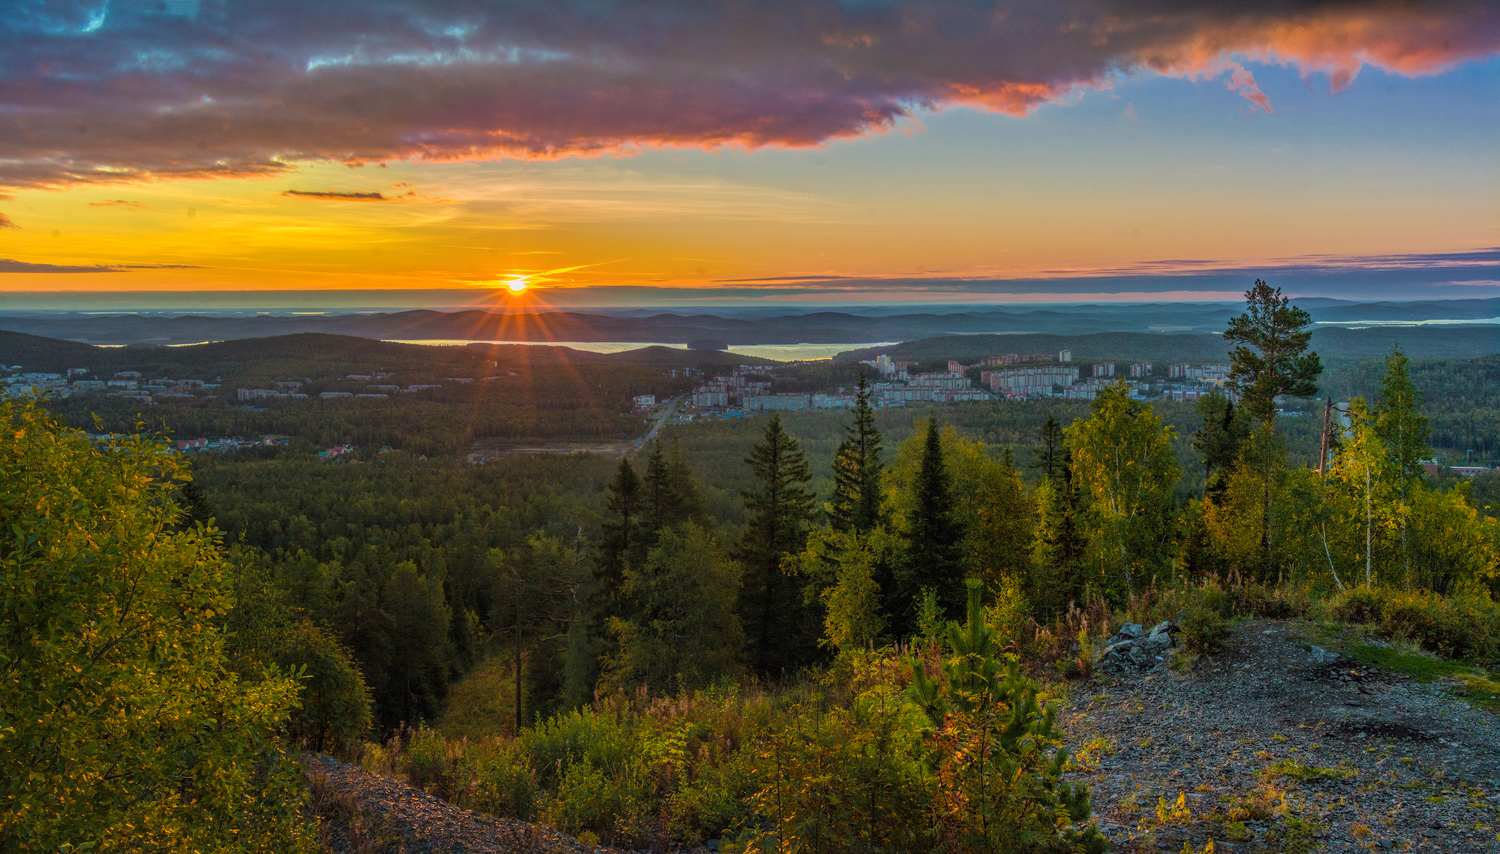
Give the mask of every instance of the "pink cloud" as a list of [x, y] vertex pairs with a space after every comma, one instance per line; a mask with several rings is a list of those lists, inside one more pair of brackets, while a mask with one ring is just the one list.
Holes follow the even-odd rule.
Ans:
[[26, 13], [0, 11], [0, 163], [0, 186], [23, 187], [158, 179], [277, 175], [308, 159], [360, 164], [402, 159], [550, 158], [631, 153], [653, 147], [807, 147], [889, 130], [904, 119], [957, 104], [1019, 117], [1126, 73], [1217, 79], [1268, 113], [1273, 107], [1244, 62], [1279, 64], [1328, 77], [1336, 92], [1352, 84], [1367, 65], [1404, 75], [1434, 74], [1500, 52], [1500, 6], [1463, 0], [1254, 4], [1176, 0], [1020, 0], [990, 4], [952, 0], [858, 4], [827, 0], [765, 4], [736, 0], [651, 0], [614, 6], [561, 2], [543, 4], [369, 0], [358, 4], [277, 0], [209, 7], [194, 20], [114, 3], [98, 28], [95, 5], [60, 1]]

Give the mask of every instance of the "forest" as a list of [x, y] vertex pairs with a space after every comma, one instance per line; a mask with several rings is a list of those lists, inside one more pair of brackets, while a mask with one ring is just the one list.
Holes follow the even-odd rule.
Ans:
[[[284, 769], [298, 748], [331, 753], [404, 779], [465, 807], [551, 825], [590, 842], [670, 850], [718, 839], [720, 851], [1104, 851], [1084, 786], [1069, 779], [1076, 751], [1054, 720], [1070, 681], [1094, 672], [1096, 644], [1126, 621], [1180, 625], [1185, 669], [1212, 656], [1236, 617], [1297, 615], [1376, 625], [1433, 653], [1493, 668], [1500, 661], [1500, 475], [1427, 474], [1433, 444], [1493, 441], [1495, 360], [1414, 363], [1397, 347], [1375, 362], [1327, 369], [1310, 347], [1307, 315], [1258, 282], [1224, 336], [1233, 344], [1231, 390], [1190, 404], [1132, 401], [1122, 383], [1087, 401], [955, 405], [929, 411], [872, 410], [863, 382], [856, 410], [683, 425], [622, 461], [589, 456], [512, 457], [481, 467], [425, 455], [408, 437], [428, 431], [444, 451], [482, 435], [608, 435], [623, 390], [670, 382], [638, 366], [617, 366], [576, 397], [510, 394], [434, 400], [364, 424], [346, 410], [310, 410], [308, 429], [394, 447], [367, 463], [323, 463], [296, 446], [188, 459], [158, 451], [151, 430], [95, 446], [69, 427], [82, 417], [73, 404], [1, 403], [7, 538], [0, 550], [8, 587], [5, 650], [66, 625], [99, 625], [147, 610], [143, 628], [73, 649], [60, 639], [0, 663], [29, 681], [1, 687], [0, 752], [8, 771], [30, 755], [49, 786], [0, 785], [13, 809], [0, 837], [72, 845], [67, 817], [126, 848], [149, 832], [118, 829], [156, 815], [162, 833], [200, 820], [226, 797], [271, 803], [296, 784]], [[78, 779], [69, 763], [107, 765], [169, 724], [149, 704], [166, 689], [139, 674], [160, 648], [173, 649], [173, 674], [233, 724], [219, 727], [185, 712], [171, 730], [197, 753], [161, 748], [133, 776]], [[276, 835], [223, 842], [227, 850], [311, 845], [296, 813], [269, 809], [257, 820]], [[119, 584], [65, 605], [86, 567], [106, 567]], [[1281, 404], [1324, 394], [1346, 401], [1325, 435], [1320, 411]], [[86, 735], [119, 720], [134, 722], [102, 748]], [[130, 571], [151, 582], [148, 606], [134, 606]], [[29, 536], [23, 523], [53, 530], [51, 539]], [[33, 711], [68, 707], [67, 720]]]

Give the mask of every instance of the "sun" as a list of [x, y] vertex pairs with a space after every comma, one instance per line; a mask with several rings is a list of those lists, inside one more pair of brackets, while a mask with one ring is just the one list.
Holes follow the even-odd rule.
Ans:
[[529, 277], [525, 276], [516, 276], [511, 279], [507, 286], [512, 293], [520, 293], [526, 290], [528, 286], [528, 281]]

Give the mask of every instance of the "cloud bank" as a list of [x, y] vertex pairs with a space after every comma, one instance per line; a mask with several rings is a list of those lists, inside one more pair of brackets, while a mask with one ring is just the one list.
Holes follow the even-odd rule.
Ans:
[[323, 191], [309, 191], [287, 190], [281, 194], [287, 196], [336, 201], [379, 202], [391, 200], [379, 192], [345, 192]]
[[397, 159], [542, 158], [631, 152], [646, 147], [809, 146], [886, 130], [906, 117], [959, 104], [1017, 116], [1086, 87], [1107, 87], [1117, 75], [1148, 73], [1222, 82], [1260, 109], [1273, 109], [1244, 62], [1276, 63], [1327, 76], [1335, 90], [1349, 86], [1367, 65], [1406, 75], [1431, 74], [1500, 52], [1500, 5], [1480, 0], [1270, 0], [1262, 3], [1174, 0], [804, 0], [790, 3], [741, 0], [557, 0], [318, 0], [220, 0], [165, 4], [155, 0], [12, 0], [0, 11], [0, 186], [34, 187], [164, 178], [273, 175], [312, 158], [356, 164]]

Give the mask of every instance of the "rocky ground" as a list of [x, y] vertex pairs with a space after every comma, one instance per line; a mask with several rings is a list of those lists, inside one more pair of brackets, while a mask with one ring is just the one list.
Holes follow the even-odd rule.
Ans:
[[1424, 686], [1397, 674], [1352, 664], [1307, 643], [1314, 638], [1310, 624], [1254, 620], [1236, 627], [1221, 654], [1178, 673], [1170, 666], [1177, 649], [1144, 642], [1150, 631], [1143, 629], [1128, 662], [1119, 653], [1105, 658], [1111, 669], [1074, 688], [1061, 720], [1082, 769], [1071, 775], [1091, 784], [1095, 816], [1118, 852], [1203, 851], [1211, 840], [1215, 854], [1242, 852], [1381, 851], [1500, 852], [1500, 718], [1450, 696], [1439, 682]]
[[465, 810], [410, 786], [366, 772], [322, 755], [309, 757], [307, 768], [316, 813], [322, 818], [322, 844], [325, 851], [341, 854], [609, 854], [609, 849], [590, 847], [573, 838], [542, 827]]

